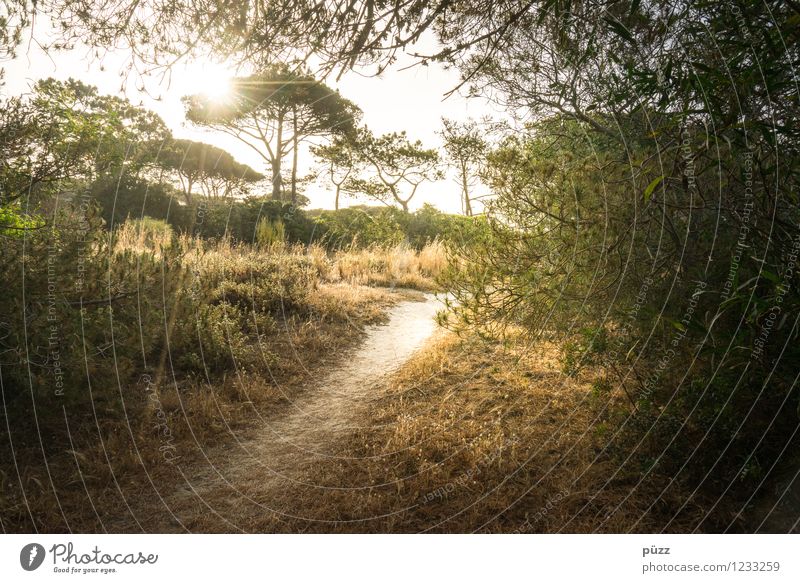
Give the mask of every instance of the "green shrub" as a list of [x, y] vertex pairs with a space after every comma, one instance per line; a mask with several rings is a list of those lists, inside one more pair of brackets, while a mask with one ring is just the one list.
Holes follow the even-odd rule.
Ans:
[[367, 247], [373, 245], [393, 246], [401, 242], [404, 238], [404, 234], [400, 225], [391, 211], [387, 209], [344, 208], [337, 211], [321, 211], [316, 221], [319, 226], [320, 235], [327, 247], [334, 248], [344, 248], [354, 246]]
[[259, 222], [256, 228], [256, 241], [259, 246], [263, 248], [270, 248], [276, 246], [280, 246], [285, 243], [286, 235], [285, 225], [280, 218], [274, 220], [264, 217]]
[[581, 330], [578, 338], [565, 342], [562, 349], [562, 371], [568, 375], [574, 375], [582, 368], [589, 365], [597, 364], [602, 356], [608, 349], [608, 331], [604, 328], [586, 328]]
[[2, 373], [8, 410], [21, 415], [20, 422], [29, 423], [30, 397], [45, 411], [59, 411], [61, 406], [98, 406], [98, 414], [118, 415], [124, 403], [134, 413], [138, 396], [125, 393], [142, 374], [218, 377], [241, 366], [253, 370], [271, 360], [276, 318], [308, 313], [308, 296], [317, 284], [318, 272], [309, 256], [288, 252], [262, 253], [248, 246], [236, 246], [228, 241], [208, 242], [195, 238], [175, 239], [168, 224], [154, 219], [133, 220], [115, 232], [114, 247], [96, 208], [85, 214], [72, 210], [60, 213], [55, 227], [27, 232], [25, 240], [13, 239], [7, 242], [0, 263], [7, 291], [0, 299]]

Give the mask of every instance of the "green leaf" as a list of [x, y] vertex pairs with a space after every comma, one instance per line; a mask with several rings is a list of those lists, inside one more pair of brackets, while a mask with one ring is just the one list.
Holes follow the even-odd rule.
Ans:
[[542, 24], [550, 8], [555, 4], [556, 0], [547, 0], [539, 9], [539, 16], [537, 20], [537, 26]]
[[780, 283], [780, 278], [774, 273], [766, 269], [762, 269], [761, 273], [761, 277], [773, 283]]
[[617, 20], [612, 17], [605, 17], [604, 20], [612, 29], [616, 34], [625, 40], [631, 43], [635, 42], [633, 37], [628, 29], [622, 24]]
[[674, 320], [668, 319], [667, 321], [676, 329], [682, 332], [684, 332], [687, 330], [685, 326], [680, 322]]
[[653, 180], [644, 190], [643, 197], [646, 204], [651, 197], [654, 190], [661, 182], [664, 178], [664, 175], [660, 175]]

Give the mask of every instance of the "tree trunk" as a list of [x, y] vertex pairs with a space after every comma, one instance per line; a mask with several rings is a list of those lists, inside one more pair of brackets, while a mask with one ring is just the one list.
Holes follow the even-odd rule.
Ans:
[[341, 185], [337, 184], [336, 186], [335, 199], [335, 210], [339, 211], [339, 203], [340, 197]]
[[187, 185], [185, 193], [185, 197], [187, 204], [191, 204], [192, 200], [192, 196], [193, 180], [189, 179], [187, 179]]
[[293, 157], [291, 181], [291, 202], [294, 207], [297, 201], [297, 176], [298, 154], [297, 116], [296, 107], [293, 107], [293, 133], [292, 137], [293, 143]]
[[387, 184], [388, 187], [392, 195], [396, 202], [400, 204], [404, 212], [409, 213], [408, 204], [414, 194], [416, 190], [416, 185], [411, 195], [405, 200], [401, 198], [395, 184]]
[[281, 186], [280, 165], [280, 159], [276, 157], [271, 161], [272, 173], [272, 195], [273, 199], [278, 200], [282, 200]]
[[283, 116], [278, 117], [277, 136], [275, 154], [271, 161], [273, 186], [272, 195], [275, 200], [283, 201], [281, 170], [281, 164], [284, 152], [283, 149]]
[[462, 162], [461, 166], [462, 166], [461, 172], [462, 182], [462, 189], [464, 200], [464, 208], [466, 216], [472, 216], [472, 209], [470, 200], [468, 183], [467, 170], [466, 165]]

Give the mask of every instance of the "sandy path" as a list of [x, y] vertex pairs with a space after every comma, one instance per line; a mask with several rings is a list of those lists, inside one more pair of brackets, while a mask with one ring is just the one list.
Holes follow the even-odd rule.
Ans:
[[[365, 341], [348, 360], [322, 377], [315, 388], [306, 391], [282, 413], [270, 419], [246, 441], [209, 448], [205, 453], [208, 459], [204, 463], [180, 468], [187, 482], [175, 492], [161, 492], [163, 502], [153, 498], [148, 508], [135, 511], [145, 531], [150, 532], [209, 532], [258, 530], [259, 519], [266, 515], [281, 516], [281, 509], [273, 502], [279, 488], [285, 497], [286, 489], [313, 486], [304, 481], [305, 470], [316, 461], [331, 454], [340, 438], [355, 428], [354, 424], [360, 413], [383, 394], [381, 379], [399, 367], [436, 331], [435, 314], [443, 305], [432, 295], [425, 294], [425, 301], [405, 301], [390, 309], [387, 324], [369, 327]], [[126, 528], [108, 528], [112, 531], [131, 531], [129, 522]]]

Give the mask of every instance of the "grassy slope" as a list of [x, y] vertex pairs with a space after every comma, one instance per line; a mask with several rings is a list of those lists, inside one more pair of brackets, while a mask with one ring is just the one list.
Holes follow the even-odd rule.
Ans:
[[[518, 341], [505, 345], [461, 340], [444, 332], [431, 348], [417, 355], [392, 381], [383, 402], [342, 447], [338, 458], [307, 468], [306, 480], [316, 487], [297, 488], [273, 504], [300, 518], [262, 517], [242, 528], [261, 531], [384, 532], [593, 532], [660, 531], [671, 515], [672, 493], [650, 508], [662, 485], [655, 480], [633, 489], [637, 476], [624, 475], [609, 479], [615, 467], [601, 452], [604, 443], [595, 428], [590, 378], [568, 379], [560, 371], [556, 349], [545, 346], [534, 350]], [[689, 530], [700, 513], [691, 505], [669, 525], [670, 532]]]

